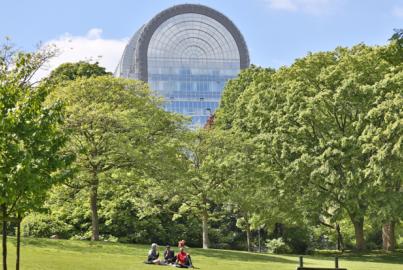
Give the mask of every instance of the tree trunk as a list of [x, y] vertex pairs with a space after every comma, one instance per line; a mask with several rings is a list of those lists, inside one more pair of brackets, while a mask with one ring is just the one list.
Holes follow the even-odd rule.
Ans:
[[337, 250], [342, 251], [344, 250], [344, 246], [343, 239], [341, 232], [340, 227], [338, 223], [336, 223], [337, 240]]
[[364, 219], [363, 217], [357, 218], [352, 218], [351, 216], [351, 219], [353, 223], [355, 232], [356, 246], [356, 250], [361, 251], [365, 249], [364, 230]]
[[16, 259], [16, 270], [19, 270], [20, 268], [20, 252], [21, 234], [21, 219], [19, 215], [17, 217], [17, 236]]
[[252, 251], [250, 249], [251, 245], [250, 241], [251, 235], [250, 225], [247, 221], [246, 225], [246, 229], [247, 245], [247, 250], [248, 252]]
[[3, 205], [2, 208], [2, 216], [3, 220], [2, 229], [2, 244], [3, 266], [3, 270], [7, 270], [7, 210], [5, 205]]
[[98, 189], [98, 181], [96, 177], [96, 173], [94, 173], [94, 177], [95, 177], [92, 184], [90, 188], [90, 200], [92, 219], [92, 236], [91, 240], [94, 241], [99, 241], [99, 227], [98, 210], [97, 205], [98, 193], [97, 195]]
[[208, 213], [206, 209], [204, 209], [203, 212], [202, 216], [202, 220], [203, 240], [203, 249], [208, 249], [209, 247], [208, 229]]
[[395, 222], [393, 221], [386, 223], [383, 225], [382, 232], [383, 247], [384, 251], [394, 251], [396, 247], [395, 230]]
[[258, 252], [261, 253], [261, 229], [259, 226], [258, 233]]
[[283, 237], [284, 235], [284, 224], [280, 223], [275, 223], [275, 225], [274, 232], [273, 232], [276, 238]]

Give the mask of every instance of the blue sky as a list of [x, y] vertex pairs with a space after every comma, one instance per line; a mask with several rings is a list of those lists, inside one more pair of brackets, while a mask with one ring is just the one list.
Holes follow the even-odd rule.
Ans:
[[243, 34], [249, 48], [252, 63], [264, 66], [277, 67], [291, 64], [294, 59], [316, 51], [331, 50], [338, 46], [350, 46], [362, 42], [373, 45], [386, 43], [394, 28], [403, 28], [403, 0], [200, 0], [196, 1], [158, 0], [117, 0], [113, 1], [93, 0], [12, 0], [1, 0], [0, 37], [10, 36], [18, 48], [31, 51], [40, 42], [47, 44], [56, 44], [60, 49], [60, 56], [52, 62], [49, 68], [66, 61], [77, 61], [81, 59], [98, 60], [110, 70], [114, 69], [122, 53], [125, 44], [132, 34], [144, 23], [160, 11], [175, 4], [186, 3], [197, 3], [207, 5], [225, 14], [236, 24]]

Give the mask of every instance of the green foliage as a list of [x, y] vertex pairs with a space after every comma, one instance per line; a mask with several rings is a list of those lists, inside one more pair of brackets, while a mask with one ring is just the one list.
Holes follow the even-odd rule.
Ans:
[[37, 213], [32, 213], [23, 219], [21, 225], [22, 235], [26, 237], [43, 237], [48, 238], [55, 235], [59, 238], [69, 239], [72, 233], [72, 228], [62, 220], [58, 220], [47, 214]]
[[274, 70], [269, 68], [263, 68], [252, 65], [250, 68], [242, 70], [238, 77], [229, 81], [224, 88], [219, 107], [215, 114], [217, 116], [214, 125], [222, 129], [228, 129], [232, 127], [235, 119], [243, 117], [243, 116], [236, 113], [239, 113], [236, 107], [239, 99], [244, 93], [246, 89], [252, 86], [265, 80], [268, 76], [274, 72]]
[[[149, 212], [151, 207], [144, 206], [143, 203], [152, 205], [146, 194], [150, 194], [149, 187], [153, 184], [155, 179], [171, 179], [175, 173], [167, 169], [176, 158], [177, 149], [175, 141], [182, 128], [182, 118], [164, 111], [160, 106], [162, 101], [152, 94], [146, 84], [139, 81], [120, 79], [106, 76], [79, 78], [72, 82], [58, 85], [52, 93], [51, 100], [63, 100], [66, 105], [66, 122], [63, 129], [70, 136], [65, 151], [77, 154], [73, 167], [76, 175], [65, 185], [84, 196], [89, 197], [92, 223], [93, 239], [97, 240], [99, 232], [99, 213], [98, 208], [112, 207], [121, 200], [126, 203]], [[99, 203], [99, 199], [112, 200], [111, 204]], [[88, 211], [83, 215], [81, 210], [81, 220], [88, 216]], [[145, 240], [144, 234], [137, 237], [129, 236], [134, 239], [140, 238]], [[100, 223], [107, 221], [104, 216]], [[147, 197], [147, 201], [140, 199]]]
[[207, 224], [211, 218], [214, 218], [212, 209], [214, 205], [221, 202], [229, 188], [228, 176], [233, 169], [232, 164], [228, 162], [227, 158], [231, 151], [235, 146], [234, 139], [231, 135], [224, 132], [207, 130], [202, 129], [188, 133], [186, 139], [182, 145], [182, 152], [179, 153], [180, 163], [178, 168], [181, 169], [179, 177], [173, 187], [171, 191], [173, 195], [172, 203], [180, 204], [178, 212], [174, 217], [174, 219], [190, 214], [199, 218], [203, 223], [204, 242], [202, 246], [207, 247], [209, 243], [208, 239]]
[[395, 32], [389, 40], [393, 42], [397, 42], [396, 43], [401, 49], [403, 49], [403, 29], [394, 29], [394, 33]]
[[237, 81], [234, 85], [228, 84], [223, 97], [223, 105], [231, 103], [230, 110], [223, 106], [217, 113], [218, 128], [229, 129], [239, 136], [249, 138], [257, 148], [255, 161], [249, 164], [262, 168], [270, 175], [274, 189], [272, 195], [280, 202], [279, 208], [287, 207], [287, 215], [296, 221], [302, 220], [318, 221], [321, 216], [327, 218], [332, 222], [339, 220], [344, 214], [348, 215], [355, 226], [357, 239], [357, 248], [362, 249], [364, 245], [361, 235], [366, 214], [373, 209], [382, 215], [384, 221], [390, 218], [400, 219], [402, 195], [400, 191], [402, 175], [402, 122], [402, 63], [394, 60], [402, 58], [402, 52], [393, 41], [386, 47], [371, 47], [361, 44], [350, 48], [338, 48], [334, 51], [311, 54], [298, 60], [290, 67], [284, 67], [275, 72], [262, 73], [252, 68], [249, 72], [244, 72], [243, 82]]
[[70, 162], [71, 156], [63, 154], [60, 150], [67, 138], [60, 130], [60, 126], [63, 122], [63, 108], [62, 103], [58, 102], [49, 103], [45, 105], [44, 102], [49, 93], [50, 89], [44, 85], [33, 86], [31, 80], [36, 71], [54, 54], [50, 51], [42, 51], [35, 53], [26, 53], [13, 51], [11, 46], [5, 45], [0, 50], [0, 164], [0, 204], [2, 208], [2, 218], [6, 219], [10, 216], [24, 215], [25, 213], [38, 208], [42, 205], [48, 189], [54, 184], [59, 182], [65, 178], [66, 172], [61, 170]]
[[106, 71], [104, 67], [99, 66], [98, 61], [93, 64], [84, 61], [80, 61], [76, 63], [66, 63], [62, 64], [51, 72], [48, 78], [49, 81], [55, 83], [73, 81], [79, 78], [88, 78], [101, 76], [108, 75], [112, 75], [111, 73]]
[[[88, 239], [99, 234], [100, 240], [140, 243], [153, 242], [174, 244], [180, 239], [186, 239], [189, 246], [198, 246], [211, 240], [214, 248], [249, 248], [257, 244], [258, 232], [264, 243], [268, 236], [274, 239], [266, 243], [272, 252], [289, 253], [304, 253], [316, 248], [334, 248], [337, 242], [336, 224], [340, 226], [345, 248], [364, 248], [364, 237], [369, 248], [380, 248], [381, 228], [384, 223], [396, 223], [398, 236], [403, 211], [402, 182], [403, 81], [401, 33], [397, 31], [387, 46], [372, 47], [360, 44], [351, 48], [341, 48], [328, 52], [313, 53], [295, 61], [290, 67], [283, 67], [276, 71], [253, 66], [241, 72], [240, 76], [227, 84], [212, 128], [194, 131], [184, 130], [181, 116], [166, 112], [161, 108], [162, 100], [153, 95], [145, 83], [110, 77], [100, 66], [83, 62], [62, 65], [37, 87], [19, 82], [29, 82], [30, 72], [22, 70], [16, 73], [6, 65], [0, 97], [0, 110], [5, 115], [1, 122], [0, 150], [7, 154], [0, 156], [0, 180], [11, 175], [17, 180], [4, 191], [11, 206], [19, 193], [28, 195], [18, 206], [21, 212], [41, 206], [49, 187], [65, 178], [68, 173], [59, 169], [68, 162], [65, 156], [77, 156], [72, 166], [73, 177], [62, 185], [53, 188], [45, 205], [50, 214], [31, 215], [24, 220], [25, 234], [48, 237], [53, 234], [76, 239]], [[48, 135], [40, 138], [33, 124], [43, 112], [42, 107], [55, 109], [49, 113]], [[56, 159], [54, 164], [45, 159], [41, 166], [52, 169], [49, 175], [35, 177], [33, 154]], [[42, 63], [33, 56], [20, 55], [14, 71], [28, 63]], [[278, 223], [282, 229], [272, 233], [268, 230]], [[69, 136], [62, 152], [58, 151], [64, 143], [65, 135]], [[59, 143], [53, 142], [49, 135], [59, 138]], [[34, 139], [41, 142], [35, 147]]]
[[312, 241], [312, 233], [307, 227], [303, 227], [301, 226], [299, 227], [294, 227], [286, 228], [285, 232], [283, 236], [284, 241], [289, 247], [292, 252], [298, 254], [306, 254], [309, 248]]
[[281, 237], [280, 238], [269, 240], [266, 241], [267, 252], [270, 253], [278, 254], [282, 254], [291, 253], [291, 248], [285, 243]]
[[[3, 225], [2, 236], [4, 269], [7, 269], [7, 223], [13, 219], [18, 225], [23, 216], [31, 211], [39, 209], [46, 198], [47, 192], [53, 185], [62, 181], [67, 177], [68, 172], [64, 171], [65, 167], [70, 163], [72, 156], [66, 155], [60, 151], [66, 141], [66, 136], [61, 132], [60, 127], [63, 123], [63, 105], [59, 102], [44, 104], [50, 90], [46, 84], [34, 85], [33, 76], [52, 55], [53, 51], [41, 51], [33, 53], [27, 53], [14, 51], [12, 46], [5, 44], [0, 47], [0, 200], [1, 218]], [[20, 261], [19, 254], [20, 235], [18, 232], [17, 263], [17, 269]]]

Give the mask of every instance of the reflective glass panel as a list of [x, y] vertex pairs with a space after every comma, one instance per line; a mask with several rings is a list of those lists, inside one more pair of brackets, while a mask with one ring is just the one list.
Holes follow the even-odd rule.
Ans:
[[192, 117], [192, 127], [200, 127], [205, 124], [209, 115], [215, 111], [218, 105], [224, 85], [230, 79], [236, 77], [240, 70], [240, 56], [235, 40], [227, 29], [217, 21], [207, 16], [193, 13], [188, 13], [175, 16], [167, 20], [157, 28], [150, 41], [148, 49], [148, 81], [152, 89], [164, 97], [166, 101], [164, 106], [166, 110], [183, 114]]

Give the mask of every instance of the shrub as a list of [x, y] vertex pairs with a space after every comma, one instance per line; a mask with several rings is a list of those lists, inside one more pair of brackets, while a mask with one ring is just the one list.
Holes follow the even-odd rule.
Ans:
[[72, 227], [62, 221], [56, 219], [49, 215], [40, 213], [32, 213], [26, 217], [22, 220], [21, 227], [22, 235], [26, 237], [28, 236], [39, 237], [43, 237], [47, 238], [53, 235], [57, 235], [58, 238], [68, 239], [71, 235], [72, 231]]
[[304, 254], [308, 251], [309, 245], [311, 241], [312, 235], [308, 228], [300, 227], [288, 227], [290, 228], [286, 228], [284, 235], [284, 241], [291, 249], [293, 253]]
[[380, 229], [382, 225], [375, 224], [367, 229], [366, 242], [366, 248], [369, 250], [375, 250], [382, 249], [382, 242], [383, 244], [382, 235], [382, 230]]
[[267, 252], [270, 253], [278, 254], [291, 253], [291, 248], [285, 243], [281, 237], [280, 238], [269, 240], [266, 241]]

